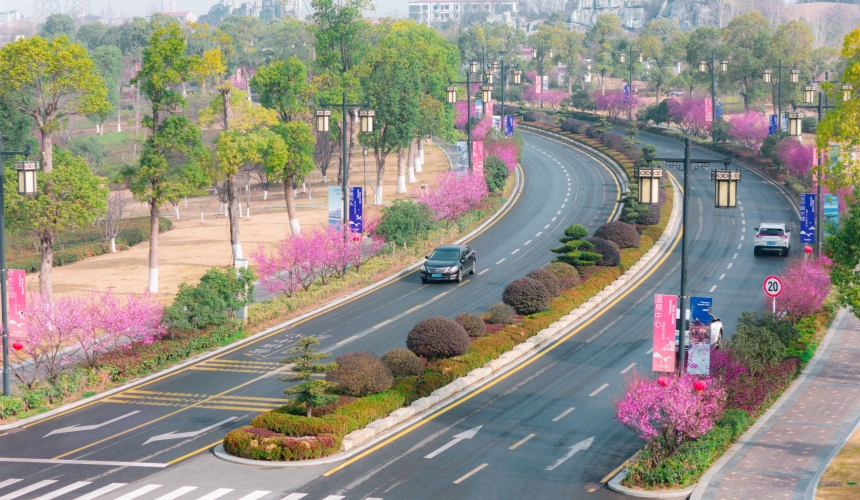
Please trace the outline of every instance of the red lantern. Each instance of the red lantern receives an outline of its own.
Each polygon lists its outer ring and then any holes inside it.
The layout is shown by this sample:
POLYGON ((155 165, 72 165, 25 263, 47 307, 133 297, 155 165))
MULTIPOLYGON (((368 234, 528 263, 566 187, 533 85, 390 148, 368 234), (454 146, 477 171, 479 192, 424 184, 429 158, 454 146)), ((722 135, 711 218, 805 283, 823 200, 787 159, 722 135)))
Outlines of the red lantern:
POLYGON ((694 389, 700 394, 704 391, 706 387, 706 383, 702 380, 698 380, 694 382, 694 389))
POLYGON ((668 377, 664 376, 662 376, 657 379, 658 384, 662 386, 662 387, 666 387, 668 386, 670 381, 668 377))
POLYGON ((813 250, 810 246, 806 246, 804 249, 804 251, 807 255, 812 253, 813 251, 813 250))
POLYGON ((22 350, 24 346, 22 342, 17 341, 12 343, 12 348, 17 351, 18 351, 22 350))

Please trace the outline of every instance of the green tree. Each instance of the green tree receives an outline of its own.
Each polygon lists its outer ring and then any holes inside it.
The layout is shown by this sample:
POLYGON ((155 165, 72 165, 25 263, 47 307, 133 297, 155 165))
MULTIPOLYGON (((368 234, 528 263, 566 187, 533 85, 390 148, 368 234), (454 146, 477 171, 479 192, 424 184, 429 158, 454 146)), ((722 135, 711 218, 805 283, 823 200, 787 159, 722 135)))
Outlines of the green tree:
POLYGON ((155 134, 149 137, 144 145, 138 164, 127 167, 123 174, 133 195, 139 200, 149 204, 151 225, 149 260, 149 290, 153 293, 158 293, 158 238, 159 210, 163 203, 180 201, 183 197, 201 194, 210 181, 205 171, 210 155, 202 143, 200 129, 182 115, 173 115, 162 121, 155 134))
POLYGON ((723 38, 731 55, 731 63, 728 70, 728 80, 737 90, 743 99, 745 109, 749 109, 753 104, 764 96, 764 88, 761 82, 762 70, 768 61, 769 50, 772 33, 770 25, 766 18, 756 11, 752 11, 736 17, 729 22, 723 33, 723 38))
MULTIPOLYGON (((723 32, 716 28, 701 26, 683 37, 685 42, 683 58, 688 66, 684 71, 681 80, 689 88, 691 96, 694 88, 710 89, 710 71, 702 72, 698 71, 698 63, 703 60, 710 64, 712 52, 714 52, 715 60, 720 60, 726 49, 721 46, 721 36, 723 32)), ((734 69, 735 61, 733 56, 729 69, 734 69)), ((723 76, 718 70, 714 75, 719 78, 723 76)))
POLYGON ((292 121, 284 124, 278 124, 272 128, 265 147, 264 162, 268 178, 284 182, 284 188, 290 227, 293 235, 301 234, 293 192, 293 186, 299 179, 303 179, 313 171, 314 167, 313 157, 315 140, 315 136, 306 122, 300 121, 292 121))
POLYGON ((108 192, 104 179, 94 175, 84 160, 71 154, 68 150, 56 148, 54 152, 56 161, 53 169, 49 172, 40 172, 39 184, 50 186, 50 190, 43 190, 35 195, 21 196, 17 194, 17 177, 10 162, 6 164, 5 181, 5 204, 8 224, 31 231, 41 240, 42 259, 40 267, 40 292, 51 296, 52 292, 51 272, 52 268, 54 239, 58 232, 77 229, 93 224, 95 220, 106 208, 108 192))
POLYGON ((825 241, 827 254, 832 260, 830 271, 832 282, 839 292, 842 305, 850 308, 855 316, 860 316, 860 271, 856 265, 860 260, 860 203, 853 201, 849 204, 847 213, 840 216, 838 230, 825 241))
POLYGON ((274 61, 268 65, 259 67, 257 72, 251 80, 251 86, 258 94, 260 103, 265 107, 274 110, 282 121, 287 122, 304 115, 308 112, 308 102, 311 88, 307 80, 307 69, 297 57, 292 57, 286 61, 274 61))
POLYGON ((91 51, 104 45, 116 45, 112 43, 106 43, 108 34, 110 30, 109 26, 100 22, 92 22, 94 23, 83 24, 78 30, 76 38, 77 41, 91 51))
POLYGON ((192 331, 222 325, 236 318, 236 313, 254 300, 254 272, 248 268, 220 270, 212 267, 203 276, 197 285, 190 286, 185 283, 180 284, 178 293, 174 301, 164 312, 164 322, 169 328, 187 331, 192 331))
POLYGON ((65 36, 70 40, 75 40, 77 32, 74 19, 70 15, 57 13, 51 15, 46 19, 45 23, 39 26, 38 32, 38 36, 50 40, 65 36))
POLYGON ((2 139, 4 149, 9 150, 24 150, 28 141, 33 123, 31 116, 20 109, 11 105, 4 100, 0 100, 0 132, 2 139))
POLYGON ((118 130, 120 121, 119 107, 121 86, 122 54, 120 50, 114 46, 101 46, 92 51, 92 59, 107 88, 107 99, 110 104, 110 109, 107 109, 102 112, 91 115, 97 122, 97 132, 102 136, 104 132, 104 123, 113 110, 117 111, 118 130))
POLYGON ((593 62, 592 67, 592 74, 596 73, 598 77, 601 94, 605 93, 605 76, 612 71, 614 65, 612 52, 614 40, 620 36, 623 31, 621 18, 614 14, 599 14, 594 25, 586 34, 585 39, 588 43, 593 62))
POLYGON ((327 394, 327 390, 336 387, 337 383, 311 378, 316 374, 326 373, 337 369, 337 363, 319 363, 331 355, 328 353, 318 353, 315 348, 319 345, 319 341, 312 337, 302 337, 297 341, 296 346, 285 351, 290 356, 280 362, 284 364, 293 364, 292 370, 295 374, 280 378, 280 380, 289 383, 298 382, 298 384, 284 389, 284 394, 293 394, 296 401, 305 405, 307 417, 311 417, 313 408, 336 402, 339 397, 327 394))
POLYGON ((681 58, 684 40, 680 40, 681 34, 677 19, 660 18, 648 22, 644 30, 635 44, 651 64, 645 69, 643 77, 656 91, 655 105, 659 103, 662 89, 669 84, 674 76, 673 69, 674 64, 681 58))
POLYGON ((579 267, 584 267, 593 266, 602 256, 598 253, 591 251, 595 248, 593 244, 583 239, 589 235, 587 229, 580 225, 575 225, 567 227, 564 232, 565 236, 559 239, 564 246, 550 249, 552 252, 561 255, 554 261, 562 262, 579 267))
POLYGON ((362 60, 368 49, 368 37, 370 25, 369 21, 364 18, 363 11, 372 9, 372 5, 369 0, 312 0, 311 7, 314 12, 310 19, 311 23, 311 31, 315 39, 316 51, 316 62, 322 70, 333 71, 341 75, 348 72, 362 60))
POLYGON ((810 67, 812 62, 813 42, 813 33, 807 22, 796 20, 779 24, 770 41, 769 65, 776 67, 780 59, 783 65, 783 77, 781 82, 777 76, 772 79, 772 98, 774 114, 777 113, 779 90, 782 86, 783 107, 787 107, 786 103, 792 100, 799 101, 801 98, 802 84, 791 84, 788 75, 789 68, 800 70, 799 83, 811 78, 810 67))

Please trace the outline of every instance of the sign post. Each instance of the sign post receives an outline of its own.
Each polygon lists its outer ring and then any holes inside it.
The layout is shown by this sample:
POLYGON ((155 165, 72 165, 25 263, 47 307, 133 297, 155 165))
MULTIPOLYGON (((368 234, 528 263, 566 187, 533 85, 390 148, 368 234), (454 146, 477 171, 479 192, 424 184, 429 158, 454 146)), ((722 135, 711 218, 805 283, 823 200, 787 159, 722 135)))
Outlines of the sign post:
POLYGON ((769 276, 764 280, 763 287, 765 292, 768 296, 773 298, 773 307, 772 311, 774 315, 776 312, 776 298, 781 294, 783 286, 782 281, 776 276, 769 276))

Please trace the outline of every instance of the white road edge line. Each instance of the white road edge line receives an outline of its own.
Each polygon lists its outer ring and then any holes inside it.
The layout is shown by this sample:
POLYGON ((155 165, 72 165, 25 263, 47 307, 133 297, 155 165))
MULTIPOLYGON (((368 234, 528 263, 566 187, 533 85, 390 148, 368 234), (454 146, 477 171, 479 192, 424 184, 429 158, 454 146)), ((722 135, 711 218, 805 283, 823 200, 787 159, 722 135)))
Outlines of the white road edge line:
POLYGON ((570 413, 576 409, 572 407, 566 410, 553 419, 552 418, 552 422, 556 422, 560 420, 566 416, 570 413))
POLYGON ((489 465, 488 463, 484 463, 482 464, 466 474, 462 476, 453 482, 453 484, 459 484, 467 479, 484 468, 489 465))
POLYGON ((512 252, 511 251, 511 255, 513 255, 519 252, 521 250, 518 248, 516 249, 512 252))
POLYGON ((607 382, 600 387, 590 394, 589 393, 589 397, 592 397, 596 395, 610 385, 607 382))

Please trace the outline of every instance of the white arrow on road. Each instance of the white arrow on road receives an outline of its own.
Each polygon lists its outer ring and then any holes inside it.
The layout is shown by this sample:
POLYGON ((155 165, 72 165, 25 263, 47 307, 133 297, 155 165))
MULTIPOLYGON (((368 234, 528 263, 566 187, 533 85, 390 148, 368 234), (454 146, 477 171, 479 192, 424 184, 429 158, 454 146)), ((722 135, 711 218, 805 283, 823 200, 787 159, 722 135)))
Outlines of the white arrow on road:
POLYGON ((72 426, 54 430, 42 437, 47 437, 54 434, 58 434, 74 432, 93 430, 123 419, 140 412, 141 411, 134 411, 129 413, 99 424, 87 425, 82 426, 80 425, 74 425, 72 426))
POLYGON ((145 442, 144 445, 154 441, 177 439, 190 438, 204 433, 210 430, 218 427, 224 424, 238 419, 238 417, 231 417, 208 427, 195 431, 181 433, 177 433, 176 431, 152 437, 145 442))
POLYGON ((457 444, 459 442, 466 439, 472 439, 478 432, 482 427, 482 425, 475 428, 461 433, 454 436, 454 439, 450 442, 444 445, 436 450, 424 457, 427 459, 431 459, 457 444))
POLYGON ((592 436, 592 437, 575 444, 570 449, 566 456, 563 457, 556 461, 556 463, 545 469, 550 471, 554 469, 563 463, 574 455, 580 451, 587 450, 591 445, 595 437, 596 436, 592 436))

